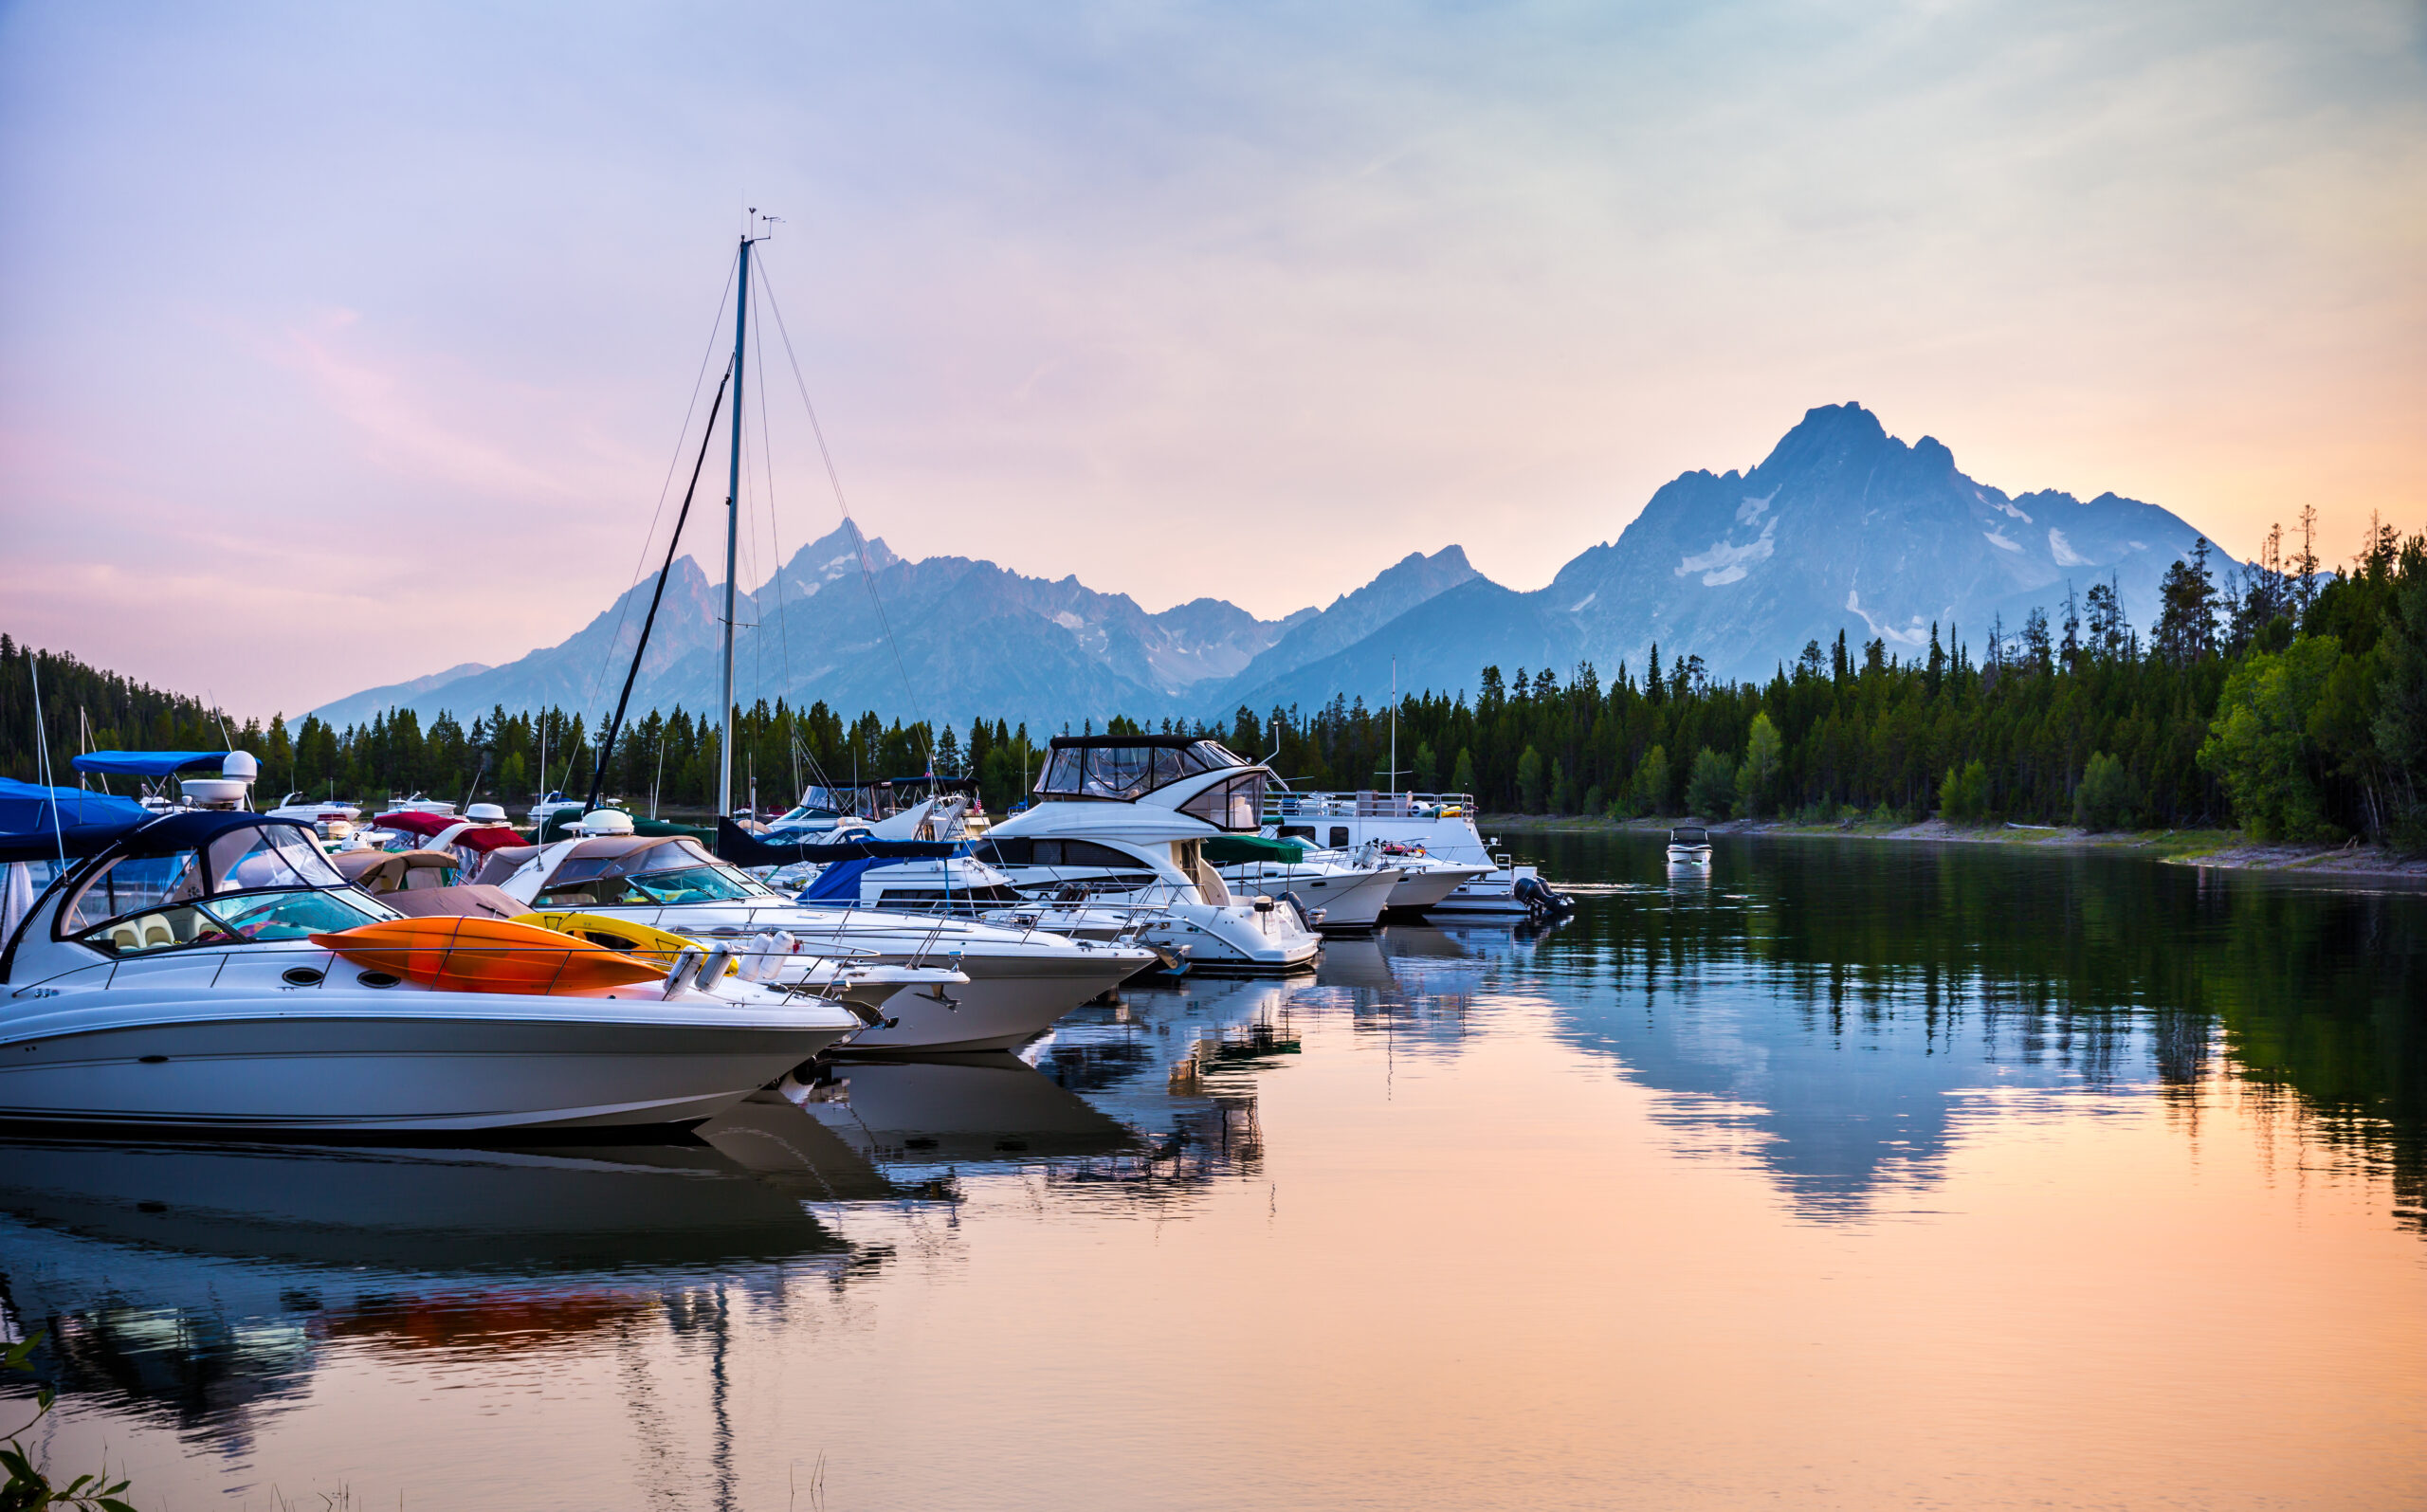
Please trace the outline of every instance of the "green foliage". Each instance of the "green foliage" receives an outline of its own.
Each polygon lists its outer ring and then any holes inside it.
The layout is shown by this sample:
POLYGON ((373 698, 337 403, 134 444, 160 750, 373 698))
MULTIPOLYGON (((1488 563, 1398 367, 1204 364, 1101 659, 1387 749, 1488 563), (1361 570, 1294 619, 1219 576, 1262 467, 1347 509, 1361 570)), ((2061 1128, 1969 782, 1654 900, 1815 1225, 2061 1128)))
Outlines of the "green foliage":
POLYGON ((2134 818, 2139 803, 2137 791, 2122 760, 2105 753, 2092 753, 2074 796, 2073 823, 2091 831, 2129 827, 2134 818))
POLYGON ((1658 815, 1670 812, 1674 783, 1666 748, 1655 743, 1642 757, 1636 768, 1629 792, 1629 803, 1633 813, 1639 815, 1658 815))
MULTIPOLYGON (((1783 741, 1767 711, 1755 714, 1748 735, 1744 758, 1737 773, 1737 799, 1741 812, 1749 817, 1759 817, 1767 811, 1783 766, 1783 741)), ((1816 647, 1810 661, 1816 665, 1816 647)))
POLYGON ((1539 751, 1529 743, 1524 750, 1517 762, 1517 782, 1522 811, 1531 813, 1542 812, 1544 809, 1544 763, 1539 751))
POLYGON ((2218 775, 2243 826, 2259 838, 2305 840, 2332 838, 2319 778, 2319 749, 2311 724, 2343 653, 2340 641, 2334 636, 2302 636, 2280 653, 2254 653, 2227 678, 2207 741, 2198 751, 2200 767, 2218 775))
POLYGON ((1451 787, 1451 792, 1464 794, 1474 794, 1479 787, 1473 763, 1469 751, 1461 746, 1455 759, 1451 787))
POLYGON ((1735 763, 1728 757, 1706 746, 1697 754, 1688 780, 1687 808, 1690 814, 1707 819, 1723 817, 1728 812, 1734 798, 1736 784, 1735 763))
MULTIPOLYGON (((37 1389, 35 1415, 0 1446, 0 1468, 7 1472, 6 1482, 0 1485, 0 1512, 35 1512, 39 1509, 71 1509, 75 1512, 136 1512, 130 1504, 119 1499, 129 1484, 124 1478, 110 1483, 105 1469, 78 1476, 65 1486, 54 1486, 43 1467, 35 1464, 23 1446, 22 1437, 52 1411, 56 1400, 52 1388, 46 1384, 37 1389)), ((0 1369, 32 1374, 31 1356, 45 1336, 38 1333, 9 1347, 0 1357, 0 1369)))
POLYGON ((1413 772, 1416 792, 1437 792, 1439 773, 1438 759, 1433 748, 1429 742, 1419 741, 1414 760, 1413 772))
POLYGON ((1973 821, 1987 817, 1989 801, 1989 776, 1984 761, 1975 758, 1960 768, 1950 765, 1941 783, 1939 798, 1941 817, 1949 822, 1973 821))

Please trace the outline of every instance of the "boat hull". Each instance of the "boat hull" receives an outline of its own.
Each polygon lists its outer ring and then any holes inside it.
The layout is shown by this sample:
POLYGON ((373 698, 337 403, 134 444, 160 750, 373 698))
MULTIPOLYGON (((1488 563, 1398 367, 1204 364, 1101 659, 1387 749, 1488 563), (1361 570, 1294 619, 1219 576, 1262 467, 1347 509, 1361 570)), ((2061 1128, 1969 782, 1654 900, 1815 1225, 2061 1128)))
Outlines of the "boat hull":
POLYGON ((1387 905, 1388 909, 1419 912, 1439 906, 1462 884, 1486 874, 1486 868, 1444 866, 1426 870, 1411 869, 1405 872, 1391 892, 1387 905))
POLYGON ((921 1054, 1013 1049, 1031 1041, 1075 1007, 1117 986, 1138 971, 1143 952, 1047 957, 965 957, 958 966, 969 978, 968 985, 903 991, 886 1000, 881 1010, 892 1024, 860 1030, 840 1051, 851 1055, 921 1054))
POLYGON ((78 1026, 64 1013, 53 1023, 14 1023, 0 1040, 0 1120, 22 1125, 96 1125, 262 1134, 501 1134, 684 1125, 707 1118, 835 1044, 845 1027, 716 1006, 621 1005, 636 1011, 447 1017, 316 1012, 290 997, 253 1012, 220 1002, 189 1016, 78 1026))

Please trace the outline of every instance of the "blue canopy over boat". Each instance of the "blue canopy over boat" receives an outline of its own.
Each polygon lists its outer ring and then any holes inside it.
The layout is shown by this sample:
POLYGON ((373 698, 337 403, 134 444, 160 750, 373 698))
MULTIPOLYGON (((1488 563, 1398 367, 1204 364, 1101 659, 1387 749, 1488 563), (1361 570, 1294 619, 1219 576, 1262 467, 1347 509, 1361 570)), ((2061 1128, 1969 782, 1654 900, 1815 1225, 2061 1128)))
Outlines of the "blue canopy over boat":
POLYGON ((71 788, 50 788, 0 777, 0 863, 57 859, 63 849, 70 859, 90 856, 130 829, 155 816, 134 800, 71 788))
POLYGON ((764 840, 742 829, 730 818, 720 817, 716 832, 715 852, 720 859, 743 866, 785 865, 800 862, 834 863, 861 859, 940 858, 957 854, 965 848, 961 842, 900 840, 856 837, 830 844, 764 840))
POLYGON ((218 769, 230 752, 131 752, 115 750, 91 752, 77 756, 72 762, 77 770, 88 773, 159 777, 196 768, 218 769))

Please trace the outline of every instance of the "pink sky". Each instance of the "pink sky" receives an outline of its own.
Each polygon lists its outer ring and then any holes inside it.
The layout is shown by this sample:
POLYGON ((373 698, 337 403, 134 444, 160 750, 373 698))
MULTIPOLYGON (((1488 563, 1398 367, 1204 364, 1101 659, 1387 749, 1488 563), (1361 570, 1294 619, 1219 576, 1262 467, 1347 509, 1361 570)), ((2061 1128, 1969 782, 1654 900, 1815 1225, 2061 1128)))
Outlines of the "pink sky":
MULTIPOLYGON (((2347 557, 2373 510, 2418 530, 2427 514, 2427 57, 2418 8, 2394 4, 1634 8, 1616 17, 1546 8, 1068 9, 1050 17, 982 8, 519 10, 31 6, 0 16, 0 629, 260 714, 561 640, 633 578, 745 205, 786 216, 765 256, 859 519, 906 555, 970 554, 1163 606, 1210 593, 1270 616, 1328 600, 1409 551, 1462 542, 1481 570, 1523 589, 1624 526, 1656 485, 1686 468, 1748 466, 1811 405, 1858 398, 1903 436, 1936 435, 1983 482, 2149 499, 2249 555, 2269 522, 2317 505, 2328 556, 2347 557)), ((836 521, 783 368, 768 396, 776 544, 788 551, 836 521)))

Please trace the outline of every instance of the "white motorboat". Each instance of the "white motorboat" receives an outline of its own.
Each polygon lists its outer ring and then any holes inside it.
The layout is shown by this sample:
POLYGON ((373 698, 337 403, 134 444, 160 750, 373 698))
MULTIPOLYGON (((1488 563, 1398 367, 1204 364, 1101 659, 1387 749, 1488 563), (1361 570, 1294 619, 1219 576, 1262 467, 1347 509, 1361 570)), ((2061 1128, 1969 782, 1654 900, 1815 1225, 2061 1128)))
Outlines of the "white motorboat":
POLYGON ((1239 899, 1204 855, 1207 841, 1253 832, 1269 769, 1247 762, 1214 740, 1177 736, 1054 737, 1028 809, 994 826, 975 853, 1004 873, 1031 902, 1096 910, 1126 906, 1143 908, 1141 938, 1205 970, 1291 973, 1310 968, 1322 944, 1309 909, 1265 893, 1239 899))
POLYGON ((943 969, 966 975, 967 983, 903 993, 885 1005, 890 1023, 865 1029, 847 1047, 854 1053, 1013 1048, 1045 1030, 1063 1013, 1123 981, 1157 959, 1145 949, 1003 929, 968 920, 860 907, 855 897, 833 903, 787 898, 684 836, 592 835, 541 847, 523 859, 508 851, 480 876, 536 909, 574 909, 606 918, 622 918, 706 942, 730 944, 777 931, 792 938, 798 956, 776 979, 800 981, 827 956, 871 964, 943 969))
MULTIPOLYGON (((678 970, 660 982, 555 993, 460 991, 362 967, 310 938, 400 916, 343 882, 301 822, 242 812, 187 811, 147 820, 83 847, 86 858, 44 895, 8 940, 0 975, 0 1120, 289 1134, 513 1133, 692 1123, 739 1100, 861 1027, 849 1010, 771 986, 702 993, 678 970)), ((30 853, 46 836, 12 840, 30 853)))
MULTIPOLYGON (((1507 854, 1490 850, 1473 824, 1474 804, 1470 795, 1375 792, 1275 792, 1265 796, 1262 818, 1276 839, 1303 839, 1330 851, 1354 851, 1375 841, 1420 852, 1423 858, 1473 872, 1427 908, 1439 913, 1530 916, 1558 906, 1558 897, 1540 877, 1536 866, 1516 865, 1507 854)), ((1410 887, 1411 900, 1431 889, 1410 887)))
POLYGON ((1295 842, 1282 842, 1256 836, 1220 836, 1204 841, 1205 856, 1233 893, 1291 899, 1307 911, 1323 934, 1372 931, 1392 901, 1404 873, 1396 865, 1357 865, 1348 860, 1313 852, 1295 842))
POLYGON ((1712 849, 1707 829, 1697 826, 1683 826, 1671 829, 1666 854, 1669 861, 1675 864, 1707 865, 1711 859, 1712 849))

